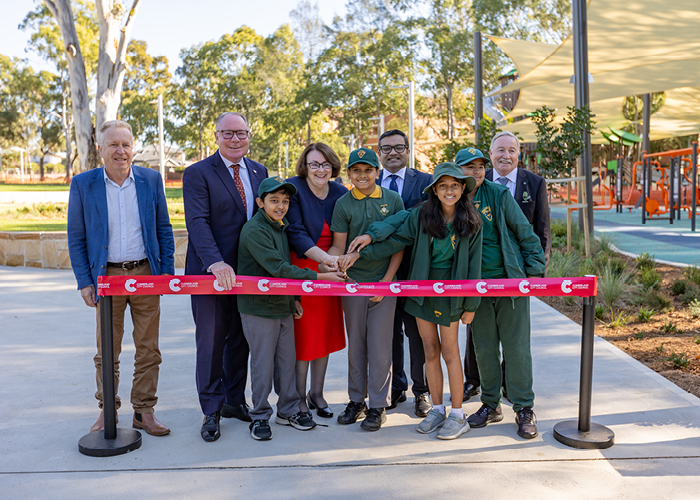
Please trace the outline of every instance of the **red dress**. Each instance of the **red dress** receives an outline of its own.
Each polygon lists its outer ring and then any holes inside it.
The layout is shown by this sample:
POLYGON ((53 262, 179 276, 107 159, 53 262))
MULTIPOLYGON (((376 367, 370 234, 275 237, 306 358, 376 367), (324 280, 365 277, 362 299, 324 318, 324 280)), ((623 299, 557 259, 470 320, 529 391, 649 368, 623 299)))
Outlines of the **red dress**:
MULTIPOLYGON (((301 302, 303 309, 302 319, 294 320, 294 334, 297 360, 308 361, 324 357, 334 352, 344 349, 346 344, 341 300, 339 296, 303 296, 301 302)), ((332 235, 328 223, 324 222, 323 230, 316 246, 326 251, 332 246, 332 235)), ((292 251, 291 260, 292 264, 301 268, 317 270, 318 264, 311 259, 298 259, 292 251)))

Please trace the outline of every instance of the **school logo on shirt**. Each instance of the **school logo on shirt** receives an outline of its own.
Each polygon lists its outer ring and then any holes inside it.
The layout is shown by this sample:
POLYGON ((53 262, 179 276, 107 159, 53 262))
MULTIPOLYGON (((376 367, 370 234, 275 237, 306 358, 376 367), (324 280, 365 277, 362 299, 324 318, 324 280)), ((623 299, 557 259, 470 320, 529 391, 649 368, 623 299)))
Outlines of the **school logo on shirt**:
POLYGON ((491 209, 488 206, 481 210, 481 212, 488 221, 491 222, 493 218, 491 209))
POLYGON ((480 201, 476 200, 475 201, 474 199, 473 204, 478 211, 480 208, 480 201))
POLYGON ((439 317, 443 314, 440 311, 434 310, 434 313, 436 317, 439 317))
POLYGON ((456 248, 456 235, 453 234, 450 239, 452 248, 454 251, 456 248))
POLYGON ((380 206, 380 213, 384 216, 388 215, 389 212, 387 206, 389 205, 385 204, 380 206))

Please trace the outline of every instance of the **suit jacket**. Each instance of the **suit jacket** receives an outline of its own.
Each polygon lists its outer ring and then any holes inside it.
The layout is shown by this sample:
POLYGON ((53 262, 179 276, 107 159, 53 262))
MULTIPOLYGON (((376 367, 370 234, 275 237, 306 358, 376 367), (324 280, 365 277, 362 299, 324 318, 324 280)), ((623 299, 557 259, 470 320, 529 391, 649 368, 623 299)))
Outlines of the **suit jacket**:
MULTIPOLYGON (((514 199, 517 203, 532 226, 535 233, 539 238, 545 254, 545 259, 548 264, 551 251, 550 212, 548 202, 546 184, 544 178, 532 172, 518 168, 516 186, 514 199)), ((493 169, 488 169, 485 174, 487 180, 493 181, 493 169)))
MULTIPOLYGON (((241 197, 230 173, 217 150, 213 155, 186 168, 183 177, 183 197, 188 235, 188 245, 185 274, 196 275, 204 275, 212 264, 223 261, 237 270, 239 237, 242 227, 248 221, 241 197)), ((253 193, 256 198, 260 183, 268 176, 267 168, 245 157, 253 193)), ((254 199, 246 201, 254 205, 254 213, 257 208, 254 199)))
MULTIPOLYGON (((415 169, 407 168, 402 193, 400 193, 406 209, 412 208, 428 198, 427 194, 422 192, 432 181, 432 175, 415 169)), ((380 185, 384 175, 385 169, 381 169, 378 177, 377 184, 380 185)))
MULTIPOLYGON (((407 168, 401 195, 406 210, 414 207, 424 201, 428 199, 428 195, 422 191, 432 182, 432 175, 416 169, 407 168)), ((407 280, 409 275, 411 256, 411 247, 405 247, 404 256, 397 272, 397 278, 401 280, 407 280)), ((377 184, 380 186, 385 170, 381 169, 379 173, 377 184)))
MULTIPOLYGON (((108 211, 103 167, 84 172, 74 177, 71 182, 69 199, 67 232, 69 253, 73 270, 80 289, 93 284, 97 291, 97 276, 105 276, 108 253, 108 211)), ((136 188, 141 226, 144 244, 152 275, 174 274, 174 257, 175 245, 162 180, 159 173, 148 168, 132 166, 136 188)))

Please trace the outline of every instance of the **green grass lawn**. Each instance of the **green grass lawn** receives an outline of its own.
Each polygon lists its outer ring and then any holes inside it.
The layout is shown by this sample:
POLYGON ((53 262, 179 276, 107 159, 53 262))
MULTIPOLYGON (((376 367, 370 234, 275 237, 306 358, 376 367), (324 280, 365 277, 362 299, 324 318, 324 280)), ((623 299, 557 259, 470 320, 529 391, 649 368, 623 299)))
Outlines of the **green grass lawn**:
MULTIPOLYGON (((0 231, 22 232, 23 231, 66 231, 66 220, 47 221, 39 220, 21 220, 5 219, 0 216, 0 231)), ((171 216, 171 223, 174 229, 185 229, 186 227, 184 216, 171 216)))
POLYGON ((8 184, 0 183, 0 191, 68 191, 70 187, 64 184, 8 184))

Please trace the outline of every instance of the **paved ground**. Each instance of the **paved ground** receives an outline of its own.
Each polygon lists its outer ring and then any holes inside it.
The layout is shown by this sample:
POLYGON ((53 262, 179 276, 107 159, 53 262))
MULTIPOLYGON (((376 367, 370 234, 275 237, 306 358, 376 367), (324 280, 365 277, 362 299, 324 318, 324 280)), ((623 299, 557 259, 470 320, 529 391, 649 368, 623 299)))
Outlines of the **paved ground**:
MULTIPOLYGON (((574 450, 561 445, 551 436, 554 423, 577 417, 580 327, 547 306, 533 299, 533 352, 540 436, 528 442, 516 436, 512 410, 504 406, 505 420, 501 423, 470 431, 458 440, 445 442, 414 432, 419 419, 413 415, 410 400, 389 413, 387 426, 375 434, 362 431, 358 425, 340 427, 334 420, 308 433, 273 424, 274 440, 260 443, 250 439, 246 423, 224 420, 221 440, 208 445, 198 435, 201 420, 194 383, 194 338, 188 298, 168 296, 163 299, 162 342, 163 361, 157 415, 173 429, 170 436, 157 438, 144 434, 142 449, 114 458, 90 458, 78 453, 77 444, 98 415, 94 394, 94 314, 80 300, 70 271, 0 267, 0 498, 88 499, 109 496, 176 499, 183 498, 303 498, 311 494, 323 498, 427 498, 434 497, 564 499, 696 499, 700 497, 700 400, 683 391, 598 337, 594 371, 593 420, 614 430, 617 444, 607 450, 574 450)), ((343 352, 331 356, 326 395, 337 415, 346 401, 346 358, 343 352)), ((128 344, 123 355, 121 395, 128 399, 134 346, 128 344)), ((127 402, 120 412, 121 426, 130 425, 131 409, 127 402)), ((465 410, 475 411, 480 403, 470 400, 465 410)))
MULTIPOLYGON (((700 265, 700 214, 696 220, 696 232, 691 232, 691 222, 686 211, 682 212, 681 220, 674 220, 672 225, 666 220, 650 219, 643 225, 641 221, 641 209, 634 209, 630 212, 626 209, 621 213, 617 213, 613 210, 602 210, 594 212, 594 229, 597 236, 606 233, 612 236, 612 242, 619 249, 625 252, 637 255, 646 251, 655 256, 656 260, 681 265, 700 265)), ((565 209, 554 207, 551 212, 553 219, 566 219, 565 209)), ((577 216, 575 211, 572 219, 577 222, 577 216)))

